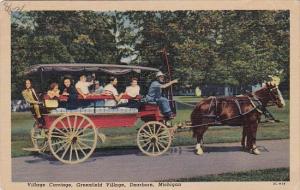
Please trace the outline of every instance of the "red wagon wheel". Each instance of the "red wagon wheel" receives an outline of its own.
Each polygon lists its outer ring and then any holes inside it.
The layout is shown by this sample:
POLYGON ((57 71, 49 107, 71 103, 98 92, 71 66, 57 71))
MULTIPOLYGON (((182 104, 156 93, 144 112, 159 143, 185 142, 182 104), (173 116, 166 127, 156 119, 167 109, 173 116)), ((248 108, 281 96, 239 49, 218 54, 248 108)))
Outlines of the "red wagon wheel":
POLYGON ((145 154, 149 156, 158 156, 166 152, 169 148, 171 144, 172 140, 172 136, 169 129, 162 123, 156 121, 152 121, 144 124, 139 130, 137 136, 137 144, 140 150, 145 154))
POLYGON ((64 163, 70 164, 74 164, 82 162, 89 158, 92 153, 96 147, 97 141, 97 132, 96 128, 94 124, 87 116, 77 113, 70 114, 66 114, 61 116, 54 121, 51 126, 49 132, 49 137, 48 139, 50 150, 55 157, 59 160, 64 163))

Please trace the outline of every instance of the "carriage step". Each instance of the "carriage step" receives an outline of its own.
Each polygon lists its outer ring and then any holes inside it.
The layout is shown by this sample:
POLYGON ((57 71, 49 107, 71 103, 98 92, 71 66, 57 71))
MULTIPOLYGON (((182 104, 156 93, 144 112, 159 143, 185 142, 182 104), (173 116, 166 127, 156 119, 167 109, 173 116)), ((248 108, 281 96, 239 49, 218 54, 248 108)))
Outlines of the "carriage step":
POLYGON ((31 148, 22 148, 22 150, 32 152, 39 152, 42 150, 38 148, 33 148, 35 147, 31 148))

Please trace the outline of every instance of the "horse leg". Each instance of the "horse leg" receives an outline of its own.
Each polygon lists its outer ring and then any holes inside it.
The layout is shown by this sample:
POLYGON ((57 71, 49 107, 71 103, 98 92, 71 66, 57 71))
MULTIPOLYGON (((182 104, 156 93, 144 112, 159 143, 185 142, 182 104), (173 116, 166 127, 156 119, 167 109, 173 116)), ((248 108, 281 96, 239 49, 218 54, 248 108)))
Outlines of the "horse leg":
POLYGON ((209 127, 199 127, 197 131, 196 138, 197 136, 197 143, 195 148, 196 150, 196 154, 201 155, 204 153, 202 147, 200 146, 203 146, 203 137, 204 133, 207 129, 209 127))
POLYGON ((258 123, 256 122, 252 124, 250 128, 251 142, 250 140, 251 150, 250 148, 251 152, 252 153, 258 155, 260 154, 260 152, 256 145, 256 137, 258 125, 258 123))
POLYGON ((247 124, 244 126, 245 130, 245 135, 246 141, 245 139, 246 145, 245 144, 246 150, 250 150, 252 148, 251 143, 251 137, 252 139, 251 134, 251 125, 247 124))
POLYGON ((242 137, 241 142, 242 150, 245 150, 246 148, 246 143, 245 145, 246 138, 247 132, 246 134, 246 129, 245 128, 247 127, 243 126, 242 131, 242 137))

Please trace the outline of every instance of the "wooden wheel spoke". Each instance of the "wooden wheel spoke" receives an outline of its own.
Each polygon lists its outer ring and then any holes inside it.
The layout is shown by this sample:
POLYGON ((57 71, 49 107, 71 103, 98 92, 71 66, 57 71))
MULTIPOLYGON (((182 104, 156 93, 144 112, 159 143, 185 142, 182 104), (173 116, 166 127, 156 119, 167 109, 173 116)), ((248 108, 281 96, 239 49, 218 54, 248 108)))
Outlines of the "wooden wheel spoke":
POLYGON ((56 131, 53 130, 52 133, 54 132, 54 134, 57 130, 58 131, 65 136, 69 136, 67 134, 58 128, 55 128, 56 131))
POLYGON ((156 152, 155 151, 155 147, 153 143, 152 145, 152 153, 156 152))
POLYGON ((77 115, 75 115, 73 126, 73 131, 71 131, 75 134, 76 127, 77 121, 77 115))
POLYGON ((151 135, 151 134, 144 129, 140 130, 146 132, 143 134, 148 135, 149 138, 151 135))
POLYGON ((79 157, 78 152, 76 147, 75 145, 74 149, 77 160, 79 160, 79 157))
POLYGON ((155 134, 157 135, 161 133, 159 133, 161 128, 161 127, 160 125, 155 134))
POLYGON ((156 126, 155 124, 151 125, 153 126, 153 134, 156 134, 155 130, 156 126))
POLYGON ((169 135, 165 135, 167 136, 160 136, 157 138, 162 139, 169 138, 169 135))
POLYGON ((81 152, 86 156, 86 154, 82 148, 79 143, 77 144, 81 152))
POLYGON ((168 135, 169 134, 168 131, 163 131, 160 133, 156 135, 159 137, 164 135, 168 135))
POLYGON ((78 126, 74 133, 75 134, 77 134, 81 126, 85 120, 86 119, 82 118, 81 121, 78 126))
POLYGON ((169 141, 165 139, 159 139, 158 143, 159 142, 167 144, 169 143, 169 141))
POLYGON ((52 131, 52 134, 56 134, 56 135, 62 135, 62 133, 64 133, 63 135, 65 136, 67 136, 67 134, 63 132, 60 131, 54 131, 54 130, 57 130, 55 129, 52 131), (64 135, 64 134, 66 134, 66 135, 64 135))
POLYGON ((62 139, 66 139, 68 138, 64 136, 52 135, 50 136, 53 137, 62 139))
POLYGON ((89 123, 86 125, 85 125, 81 131, 79 129, 78 132, 74 135, 79 135, 79 133, 82 133, 87 129, 89 128, 87 127, 92 125, 89 123))
POLYGON ((151 145, 153 145, 151 142, 146 150, 148 152, 150 149, 151 145))
POLYGON ((79 136, 80 138, 83 137, 88 136, 94 134, 94 131, 90 131, 90 132, 83 134, 79 136))
POLYGON ((67 116, 68 128, 72 128, 71 121, 70 123, 70 118, 71 117, 67 116))
POLYGON ((139 136, 145 139, 149 139, 151 137, 143 134, 140 134, 139 136))
POLYGON ((69 149, 71 145, 71 143, 68 143, 68 145, 63 153, 63 155, 61 156, 62 160, 65 156, 65 155, 69 149))
POLYGON ((73 146, 71 142, 70 146, 71 144, 70 148, 70 152, 69 161, 73 160, 72 159, 73 146))
POLYGON ((55 151, 55 155, 56 154, 61 150, 67 145, 69 144, 67 143, 64 144, 55 151))
POLYGON ((90 142, 94 142, 94 139, 91 139, 79 138, 80 141, 83 142, 81 141, 90 142))
MULTIPOLYGON (((69 129, 67 128, 62 120, 59 120, 59 121, 62 125, 65 130, 66 128, 66 131, 69 131, 69 129)), ((58 129, 57 127, 56 129, 58 129)))
POLYGON ((162 142, 157 142, 158 146, 159 144, 163 149, 167 149, 166 148, 163 144, 160 143, 162 142))
POLYGON ((62 140, 57 142, 52 143, 52 146, 60 144, 64 142, 66 142, 66 140, 62 140))
POLYGON ((155 143, 156 149, 157 147, 158 152, 160 152, 160 147, 159 149, 158 143, 155 143))
POLYGON ((152 142, 150 141, 147 142, 142 145, 143 148, 149 144, 150 143, 152 142))
POLYGON ((93 148, 92 147, 84 143, 80 140, 78 138, 77 142, 78 140, 78 143, 84 146, 89 149, 93 148))
POLYGON ((144 141, 148 142, 151 141, 149 138, 147 139, 139 139, 140 142, 146 142, 144 141))
POLYGON ((152 126, 148 125, 147 126, 149 130, 149 132, 152 136, 153 134, 153 133, 151 129, 151 127, 152 126))

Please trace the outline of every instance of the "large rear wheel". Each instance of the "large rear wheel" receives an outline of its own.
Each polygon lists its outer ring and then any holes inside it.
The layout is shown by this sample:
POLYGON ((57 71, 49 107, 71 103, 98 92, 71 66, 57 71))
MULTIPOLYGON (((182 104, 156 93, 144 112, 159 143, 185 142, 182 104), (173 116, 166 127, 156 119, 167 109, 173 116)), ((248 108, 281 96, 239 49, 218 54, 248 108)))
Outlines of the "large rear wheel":
POLYGON ((137 136, 137 144, 140 150, 145 154, 149 156, 157 156, 161 155, 167 151, 171 145, 172 139, 172 137, 169 128, 162 123, 160 122, 154 121, 153 121, 145 123, 138 131, 137 136))
POLYGON ((50 128, 49 133, 49 139, 48 139, 50 150, 54 156, 54 157, 64 163, 70 164, 74 164, 82 162, 89 158, 92 153, 96 147, 97 141, 97 132, 96 128, 94 124, 87 116, 77 113, 73 113, 67 114, 61 116, 54 121, 50 128))

